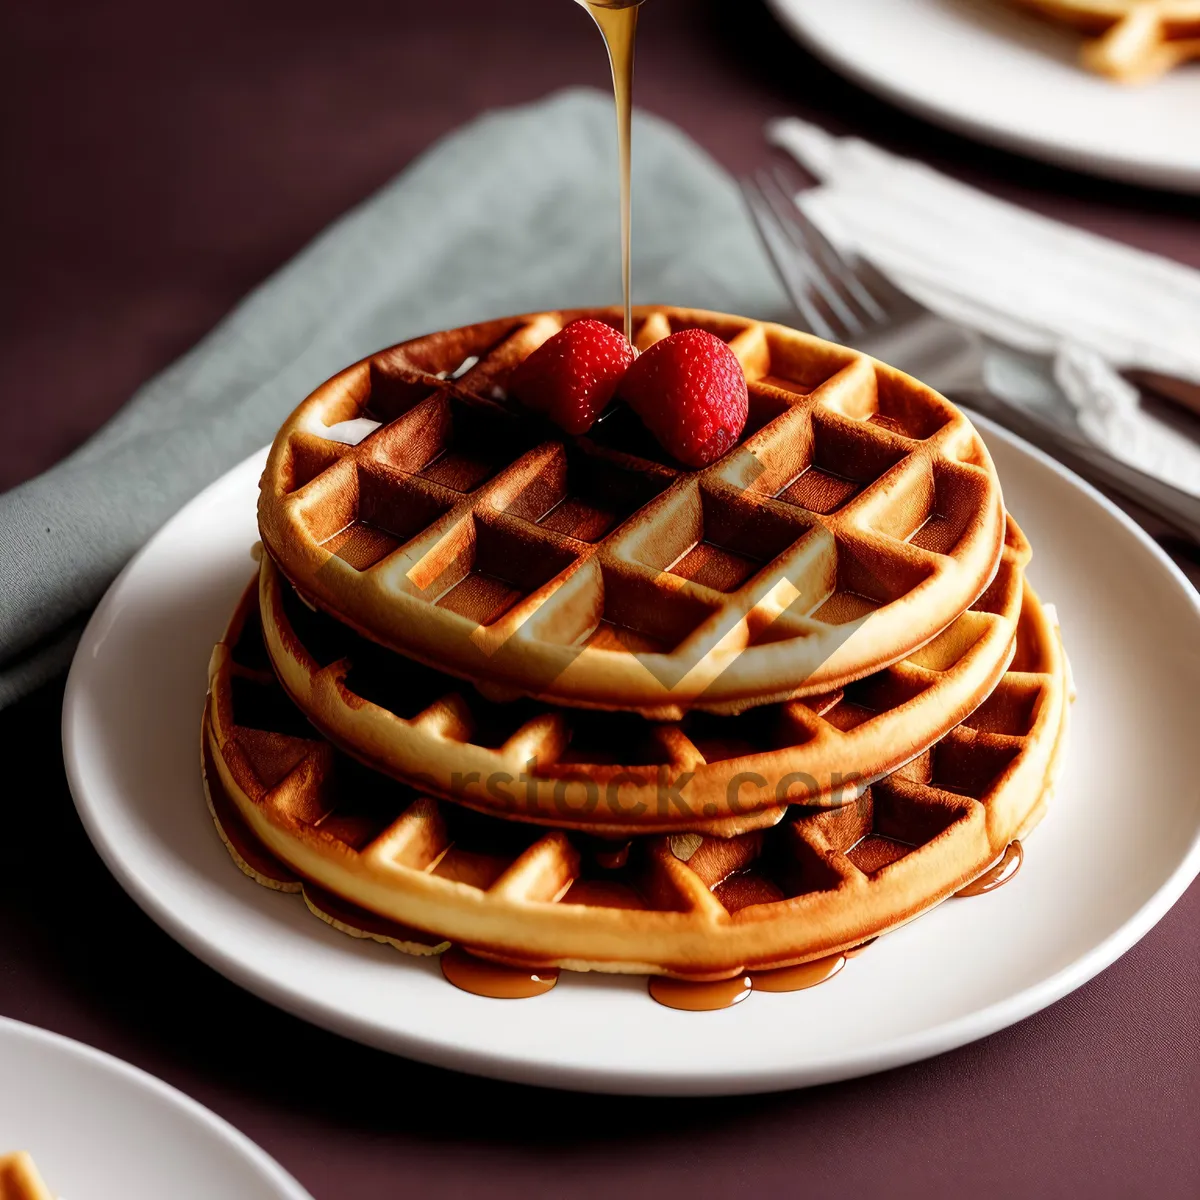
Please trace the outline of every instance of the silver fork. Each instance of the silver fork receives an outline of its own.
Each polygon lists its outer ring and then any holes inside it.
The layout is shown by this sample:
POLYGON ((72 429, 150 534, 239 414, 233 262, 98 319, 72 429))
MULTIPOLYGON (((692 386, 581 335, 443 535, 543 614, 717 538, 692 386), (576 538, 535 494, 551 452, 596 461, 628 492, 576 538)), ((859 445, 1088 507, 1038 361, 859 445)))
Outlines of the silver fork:
MULTIPOLYGON (((779 167, 740 181, 760 238, 805 327, 819 336, 854 347, 895 366, 982 413, 1029 440, 1101 486, 1120 493, 1200 542, 1200 500, 1117 460, 1086 439, 1074 425, 1052 417, 1047 410, 1019 404, 998 393, 989 383, 987 367, 989 346, 979 334, 933 313, 906 294, 863 258, 845 256, 792 201, 796 190, 789 175, 779 167)), ((1018 365, 1022 357, 1006 351, 1006 357, 1018 365)))

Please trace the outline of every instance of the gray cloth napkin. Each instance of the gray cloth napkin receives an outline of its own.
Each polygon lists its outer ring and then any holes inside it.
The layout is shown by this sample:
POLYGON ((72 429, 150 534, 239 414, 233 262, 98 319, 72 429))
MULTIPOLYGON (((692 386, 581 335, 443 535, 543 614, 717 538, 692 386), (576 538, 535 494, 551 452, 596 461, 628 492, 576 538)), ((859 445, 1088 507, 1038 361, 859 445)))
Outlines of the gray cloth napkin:
MULTIPOLYGON (((166 519, 203 487, 271 438, 286 414, 329 374, 377 349, 424 332, 522 311, 619 302, 614 112, 611 97, 577 89, 525 107, 486 114, 436 145, 381 191, 344 217, 246 299, 194 349, 139 390, 127 406, 89 442, 50 471, 0 497, 0 707, 66 667, 88 612, 127 560, 166 519)), ((787 313, 787 303, 750 226, 733 180, 673 126, 639 113, 634 134, 634 301, 676 303, 769 317, 787 313)))

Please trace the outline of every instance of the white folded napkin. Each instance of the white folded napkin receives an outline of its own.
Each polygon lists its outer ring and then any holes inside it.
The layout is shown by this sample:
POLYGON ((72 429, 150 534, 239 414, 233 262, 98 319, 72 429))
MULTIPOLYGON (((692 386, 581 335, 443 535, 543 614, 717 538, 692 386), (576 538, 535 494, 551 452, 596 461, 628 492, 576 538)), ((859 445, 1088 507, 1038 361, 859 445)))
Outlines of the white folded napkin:
POLYGON ((915 161, 898 157, 857 138, 838 138, 800 119, 788 118, 770 124, 767 135, 822 183, 797 195, 797 203, 836 245, 860 252, 926 307, 1008 346, 1050 358, 1054 381, 1072 406, 1079 431, 1113 456, 1194 496, 1200 496, 1200 443, 1142 408, 1137 391, 1118 372, 1143 370, 1200 384, 1200 271, 1049 219, 984 194, 915 161))

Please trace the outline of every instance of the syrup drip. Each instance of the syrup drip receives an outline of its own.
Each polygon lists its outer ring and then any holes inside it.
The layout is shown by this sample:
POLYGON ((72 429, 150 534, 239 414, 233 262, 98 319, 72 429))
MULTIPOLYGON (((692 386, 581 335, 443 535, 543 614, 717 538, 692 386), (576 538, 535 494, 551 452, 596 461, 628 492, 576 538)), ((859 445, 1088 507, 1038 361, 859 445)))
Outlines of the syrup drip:
POLYGON ((626 339, 632 343, 631 260, 631 170, 632 96, 634 61, 634 46, 639 6, 644 0, 581 0, 592 16, 604 37, 611 65, 617 118, 620 183, 621 255, 624 306, 624 331, 626 339))
POLYGON ((462 990, 485 997, 501 999, 521 999, 541 995, 552 989, 558 981, 559 970, 555 968, 532 970, 525 968, 515 968, 487 961, 457 947, 452 947, 441 956, 441 966, 444 977, 452 984, 462 990))
POLYGON ((864 942, 843 951, 844 957, 848 959, 856 957, 861 954, 878 940, 878 935, 864 942))
POLYGON ((745 999, 752 991, 784 993, 804 990, 822 983, 836 975, 845 965, 848 954, 858 952, 869 942, 847 954, 839 953, 796 966, 773 970, 742 973, 730 979, 710 982, 696 982, 657 976, 649 980, 649 992, 652 998, 666 1007, 686 1011, 712 1011, 731 1007, 745 999))
POLYGON ((752 989, 752 980, 748 974, 742 974, 731 979, 707 982, 695 982, 659 976, 651 977, 649 984, 649 994, 654 1000, 668 1008, 686 1011, 710 1011, 729 1008, 748 997, 752 989))
POLYGON ((968 897, 986 894, 997 889, 1012 880, 1021 868, 1023 861, 1023 848, 1020 840, 1015 840, 1009 845, 1000 859, 979 877, 956 893, 957 897, 968 897))

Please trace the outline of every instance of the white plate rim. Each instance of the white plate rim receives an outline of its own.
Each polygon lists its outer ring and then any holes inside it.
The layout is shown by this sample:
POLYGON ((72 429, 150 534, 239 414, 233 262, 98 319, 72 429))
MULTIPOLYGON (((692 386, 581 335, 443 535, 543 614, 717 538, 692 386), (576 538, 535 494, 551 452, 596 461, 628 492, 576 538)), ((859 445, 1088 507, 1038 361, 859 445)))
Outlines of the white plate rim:
MULTIPOLYGON (((171 909, 123 859, 96 810, 90 806, 86 779, 74 749, 74 730, 86 685, 84 664, 104 634, 113 608, 119 603, 123 582, 170 529, 170 520, 126 565, 102 600, 85 629, 67 680, 62 719, 63 751, 68 783, 84 828, 108 869, 145 913, 192 954, 246 990, 304 1020, 367 1045, 436 1065, 494 1078, 591 1092, 654 1095, 727 1095, 770 1092, 852 1078, 919 1061, 978 1040, 1029 1017, 1085 984, 1137 943, 1162 919, 1200 872, 1200 827, 1177 865, 1141 907, 1107 937, 1058 972, 999 1001, 936 1026, 896 1038, 890 1043, 824 1057, 810 1055, 799 1068, 793 1064, 741 1073, 737 1069, 649 1075, 625 1068, 530 1063, 521 1055, 463 1049, 434 1038, 387 1029, 307 995, 297 995, 274 978, 233 956, 221 945, 199 935, 171 909)), ((970 414, 980 430, 1030 458, 1085 495, 1126 530, 1180 591, 1200 621, 1200 596, 1173 561, 1136 522, 1088 482, 1034 446, 981 415, 970 414)), ((197 494, 187 507, 200 504, 231 475, 266 455, 264 447, 197 494)))
POLYGON ((781 25, 815 56, 865 90, 932 123, 979 141, 1070 169, 1103 176, 1119 181, 1188 193, 1200 193, 1200 162, 1194 167, 1163 162, 1150 157, 1116 151, 1082 149, 1061 140, 1007 124, 976 119, 935 102, 915 89, 873 74, 833 40, 822 36, 821 30, 808 22, 807 0, 765 0, 781 25))
POLYGON ((95 1047, 69 1037, 11 1017, 0 1016, 0 1043, 11 1037, 45 1049, 50 1053, 76 1059, 95 1067, 103 1074, 113 1075, 136 1088, 147 1093, 162 1105, 172 1108, 226 1144, 236 1153, 286 1200, 312 1200, 311 1195, 276 1161, 241 1131, 195 1099, 143 1069, 95 1047))

